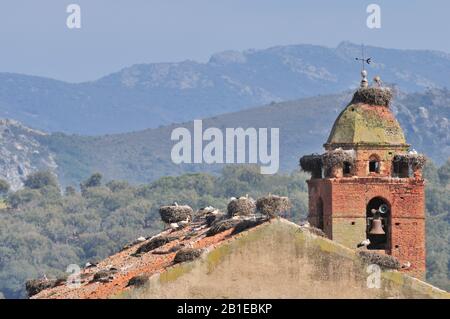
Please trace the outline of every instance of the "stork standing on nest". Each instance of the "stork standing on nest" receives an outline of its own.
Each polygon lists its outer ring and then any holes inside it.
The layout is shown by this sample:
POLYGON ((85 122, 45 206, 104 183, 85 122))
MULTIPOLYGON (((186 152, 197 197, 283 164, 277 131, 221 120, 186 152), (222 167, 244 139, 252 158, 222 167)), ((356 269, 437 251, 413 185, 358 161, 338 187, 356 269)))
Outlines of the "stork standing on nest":
POLYGON ((369 239, 366 239, 361 242, 357 244, 357 248, 365 247, 369 246, 371 242, 370 241, 369 239))
POLYGON ((373 80, 376 86, 380 88, 383 86, 382 80, 381 80, 380 76, 375 76, 373 80))

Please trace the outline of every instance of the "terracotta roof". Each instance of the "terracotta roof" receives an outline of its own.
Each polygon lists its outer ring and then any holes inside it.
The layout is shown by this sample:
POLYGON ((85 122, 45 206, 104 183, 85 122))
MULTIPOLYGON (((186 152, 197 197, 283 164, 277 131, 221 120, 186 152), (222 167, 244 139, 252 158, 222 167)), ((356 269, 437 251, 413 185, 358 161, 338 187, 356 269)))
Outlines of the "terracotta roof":
POLYGON ((127 285, 130 279, 136 276, 141 275, 151 276, 155 274, 164 272, 166 268, 173 265, 176 252, 170 252, 170 249, 178 245, 191 248, 213 249, 214 247, 234 238, 233 228, 224 231, 212 236, 206 236, 206 233, 210 228, 203 223, 193 223, 184 228, 176 231, 169 229, 147 239, 146 241, 127 245, 125 249, 107 258, 99 263, 94 267, 82 269, 81 274, 81 287, 75 288, 71 288, 64 283, 59 286, 44 290, 30 298, 35 299, 45 298, 58 299, 83 299, 108 298, 113 296, 130 288, 127 285), (177 238, 160 247, 136 257, 135 253, 138 248, 158 236, 168 236, 177 238), (101 270, 118 269, 109 282, 94 282, 93 279, 95 274, 101 270))
POLYGON ((259 298, 299 298, 304 297, 320 298, 324 297, 347 298, 385 298, 389 297, 402 298, 449 298, 448 293, 396 270, 383 270, 381 274, 382 289, 369 289, 366 285, 367 269, 357 250, 351 249, 314 233, 314 228, 297 225, 282 218, 273 218, 247 230, 235 234, 239 227, 231 228, 212 236, 206 236, 207 231, 211 229, 204 224, 192 224, 181 230, 175 231, 167 230, 158 235, 177 238, 138 257, 134 254, 141 245, 148 244, 152 239, 132 245, 99 263, 96 267, 84 269, 81 275, 83 281, 80 288, 71 288, 63 283, 59 286, 41 291, 32 298, 53 298, 58 299, 81 298, 85 299, 100 298, 163 298, 170 296, 177 298, 205 297, 224 298, 247 298, 251 296, 259 298), (174 264, 175 252, 170 252, 171 248, 182 244, 195 249, 200 248, 207 250, 203 258, 190 262, 174 264), (127 286, 130 279, 140 275, 153 278, 146 289, 161 288, 169 294, 159 294, 154 291, 145 291, 145 295, 139 295, 139 290, 127 286), (93 282, 95 273, 112 268, 117 269, 112 278, 106 282, 93 282), (191 283, 194 290, 184 290, 187 283, 191 283), (334 289, 343 286, 349 288, 344 290, 334 289))

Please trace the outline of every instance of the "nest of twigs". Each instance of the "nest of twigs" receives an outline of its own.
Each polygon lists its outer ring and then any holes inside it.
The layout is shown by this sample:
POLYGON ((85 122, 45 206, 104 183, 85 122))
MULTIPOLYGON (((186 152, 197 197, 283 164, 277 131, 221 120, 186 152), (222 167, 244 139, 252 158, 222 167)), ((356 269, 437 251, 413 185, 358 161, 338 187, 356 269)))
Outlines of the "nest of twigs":
POLYGON ((148 252, 165 245, 166 244, 176 239, 176 237, 162 236, 157 236, 152 239, 148 242, 145 243, 139 247, 136 251, 134 255, 139 255, 148 252))
POLYGON ((322 168, 323 163, 322 162, 322 156, 318 154, 312 154, 310 155, 306 155, 300 158, 300 165, 303 171, 307 172, 312 173, 320 172, 322 168))
POLYGON ((275 195, 267 195, 257 200, 256 205, 257 211, 264 215, 266 215, 272 218, 286 212, 290 210, 292 206, 290 201, 288 197, 284 197, 275 195))
POLYGON ((237 215, 240 216, 246 216, 254 214, 256 209, 256 204, 253 198, 241 197, 241 198, 235 199, 229 202, 229 203, 227 207, 227 213, 229 217, 232 217, 237 215))
POLYGON ((211 228, 206 232, 206 236, 213 236, 226 230, 230 229, 234 227, 240 222, 239 220, 231 219, 224 219, 226 220, 221 220, 216 222, 212 224, 211 228))
POLYGON ((137 287, 141 287, 148 283, 149 281, 149 277, 146 275, 138 275, 134 277, 133 277, 128 281, 127 286, 128 287, 132 286, 137 287))
POLYGON ((165 223, 175 223, 189 219, 190 220, 192 219, 193 211, 191 207, 187 205, 171 205, 169 206, 161 206, 161 207, 159 211, 161 218, 165 223))
POLYGON ((401 265, 399 261, 394 257, 390 255, 386 255, 380 254, 374 252, 366 251, 363 250, 359 252, 359 255, 365 263, 370 264, 375 264, 379 266, 384 269, 400 269, 401 265))
POLYGON ((357 90, 354 94, 351 104, 355 104, 360 103, 379 106, 384 106, 388 107, 392 99, 393 95, 389 88, 370 87, 368 88, 361 88, 357 90))
POLYGON ((354 159, 353 152, 349 151, 345 151, 339 148, 339 149, 332 150, 327 152, 322 155, 322 162, 325 170, 325 174, 326 176, 330 176, 333 168, 342 168, 344 163, 346 162, 351 165, 355 164, 354 163, 354 159))
POLYGON ((426 158, 424 155, 420 154, 402 154, 398 155, 394 155, 393 161, 397 163, 401 163, 409 165, 414 169, 422 169, 424 166, 426 162, 426 158))
POLYGON ((225 216, 225 213, 221 212, 220 212, 216 214, 209 214, 205 216, 206 226, 211 227, 213 223, 220 221, 218 220, 222 220, 225 216))
POLYGON ((176 254, 174 258, 174 263, 178 263, 187 261, 191 261, 196 259, 202 255, 203 251, 202 249, 187 248, 186 248, 179 250, 176 254))
POLYGON ((109 269, 99 270, 99 271, 95 273, 93 277, 92 282, 107 282, 111 281, 114 277, 114 273, 115 274, 119 271, 115 268, 111 268, 109 269))
POLYGON ((32 280, 28 280, 25 285, 26 290, 29 297, 33 296, 44 290, 52 288, 57 286, 65 282, 65 279, 34 279, 32 280))
POLYGON ((244 220, 239 222, 234 228, 231 234, 232 235, 233 235, 237 234, 246 230, 257 226, 263 223, 266 220, 261 219, 257 219, 255 220, 244 220))
POLYGON ((351 152, 342 150, 343 149, 337 149, 326 152, 322 156, 322 162, 325 167, 329 168, 337 166, 342 166, 344 162, 349 162, 347 163, 353 164, 354 160, 353 154, 351 152))

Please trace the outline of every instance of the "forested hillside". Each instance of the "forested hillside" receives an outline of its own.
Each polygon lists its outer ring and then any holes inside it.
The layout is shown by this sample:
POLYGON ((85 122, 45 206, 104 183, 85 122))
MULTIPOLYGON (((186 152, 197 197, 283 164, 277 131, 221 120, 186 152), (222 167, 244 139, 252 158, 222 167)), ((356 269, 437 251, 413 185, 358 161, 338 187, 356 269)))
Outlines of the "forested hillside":
MULTIPOLYGON (((149 236, 162 228, 158 212, 160 205, 175 202, 189 205, 196 209, 209 205, 225 209, 229 197, 248 194, 256 198, 268 193, 289 196, 293 203, 292 213, 286 217, 297 222, 306 217, 308 196, 305 182, 308 175, 297 170, 290 174, 262 175, 256 166, 227 166, 220 175, 215 176, 203 173, 182 175, 178 177, 165 177, 146 185, 133 186, 123 181, 111 181, 104 183, 100 174, 94 174, 82 183, 79 190, 69 186, 62 195, 53 176, 44 172, 30 175, 23 190, 3 195, 7 208, 0 209, 0 293, 8 297, 25 297, 24 284, 28 278, 61 276, 69 264, 82 264, 104 258, 140 236, 149 236)), ((450 176, 450 160, 438 170, 431 162, 426 167, 427 187, 427 209, 428 281, 440 287, 450 290, 449 272, 450 176)))

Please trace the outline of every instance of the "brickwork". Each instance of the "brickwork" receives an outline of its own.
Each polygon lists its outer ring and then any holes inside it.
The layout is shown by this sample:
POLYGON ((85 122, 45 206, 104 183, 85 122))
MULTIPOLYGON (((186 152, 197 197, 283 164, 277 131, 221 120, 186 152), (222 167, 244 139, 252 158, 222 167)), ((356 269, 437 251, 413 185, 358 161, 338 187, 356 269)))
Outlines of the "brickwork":
POLYGON ((351 104, 338 116, 327 143, 323 145, 328 153, 340 149, 353 154, 353 160, 350 164, 346 162, 346 171, 344 175, 344 162, 334 162, 323 177, 316 176, 308 181, 309 197, 309 222, 316 227, 322 227, 328 237, 351 248, 356 248, 357 244, 369 237, 367 226, 373 216, 370 212, 372 203, 381 201, 389 206, 389 214, 383 219, 385 223, 385 234, 381 246, 373 246, 373 250, 383 248, 382 252, 396 257, 403 263, 412 263, 406 271, 418 277, 423 278, 426 269, 425 260, 425 194, 421 168, 395 163, 394 159, 397 154, 408 154, 409 145, 405 141, 401 128, 388 107, 363 104, 351 104))
POLYGON ((356 245, 366 238, 366 206, 372 198, 381 197, 389 204, 391 213, 390 224, 390 235, 388 247, 385 252, 393 255, 403 262, 410 262, 412 267, 408 270, 421 278, 425 271, 425 219, 424 196, 424 180, 413 178, 372 177, 351 177, 324 179, 313 179, 308 181, 309 193, 309 221, 313 226, 318 227, 319 216, 318 203, 322 200, 324 226, 324 230, 328 237, 349 247, 356 249, 356 245))

